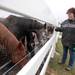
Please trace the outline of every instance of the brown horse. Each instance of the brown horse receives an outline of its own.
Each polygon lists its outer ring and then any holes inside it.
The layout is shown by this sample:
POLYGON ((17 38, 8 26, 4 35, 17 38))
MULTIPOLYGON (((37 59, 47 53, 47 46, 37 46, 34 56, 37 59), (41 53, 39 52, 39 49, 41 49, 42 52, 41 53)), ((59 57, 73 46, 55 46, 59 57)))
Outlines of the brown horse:
MULTIPOLYGON (((29 18, 19 17, 11 15, 4 19, 4 21, 2 22, 9 30, 10 31, 15 35, 17 39, 22 41, 23 45, 25 42, 25 35, 27 39, 27 49, 29 52, 33 52, 31 51, 33 50, 35 46, 34 37, 32 33, 32 32, 36 33, 40 46, 42 44, 43 45, 42 41, 43 43, 44 39, 43 41, 44 35, 45 37, 50 33, 48 32, 53 32, 53 30, 52 26, 46 23, 44 24, 41 23, 36 20, 31 19, 29 18)), ((33 53, 32 57, 34 55, 34 51, 33 53)))
MULTIPOLYGON (((15 63, 19 62, 20 60, 26 56, 26 50, 22 43, 18 41, 14 35, 1 23, 0 24, 0 44, 4 46, 7 50, 9 56, 12 62, 15 63)), ((21 67, 25 64, 27 63, 27 59, 26 59, 22 62, 18 64, 22 66, 21 67)))

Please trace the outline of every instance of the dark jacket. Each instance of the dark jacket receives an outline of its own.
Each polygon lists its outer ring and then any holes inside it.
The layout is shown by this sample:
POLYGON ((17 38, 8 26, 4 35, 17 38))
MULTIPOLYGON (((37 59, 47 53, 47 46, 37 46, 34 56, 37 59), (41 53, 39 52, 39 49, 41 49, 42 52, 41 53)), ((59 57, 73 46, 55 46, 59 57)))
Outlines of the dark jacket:
POLYGON ((65 46, 71 47, 71 46, 75 45, 75 20, 73 21, 68 19, 64 21, 61 25, 61 27, 58 27, 54 30, 57 31, 62 32, 62 44, 65 46))

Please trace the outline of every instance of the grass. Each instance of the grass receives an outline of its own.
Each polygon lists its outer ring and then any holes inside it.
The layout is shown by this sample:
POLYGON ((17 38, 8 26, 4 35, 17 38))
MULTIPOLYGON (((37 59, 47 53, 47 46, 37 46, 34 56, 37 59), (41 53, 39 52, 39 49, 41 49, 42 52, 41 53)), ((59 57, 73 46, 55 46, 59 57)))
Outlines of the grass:
POLYGON ((74 69, 71 71, 67 71, 66 72, 65 67, 67 67, 69 59, 69 55, 65 65, 59 65, 58 63, 62 56, 63 48, 61 42, 61 40, 59 39, 56 45, 56 51, 54 59, 51 61, 50 62, 48 66, 48 68, 46 74, 47 75, 75 75, 75 69, 74 69))

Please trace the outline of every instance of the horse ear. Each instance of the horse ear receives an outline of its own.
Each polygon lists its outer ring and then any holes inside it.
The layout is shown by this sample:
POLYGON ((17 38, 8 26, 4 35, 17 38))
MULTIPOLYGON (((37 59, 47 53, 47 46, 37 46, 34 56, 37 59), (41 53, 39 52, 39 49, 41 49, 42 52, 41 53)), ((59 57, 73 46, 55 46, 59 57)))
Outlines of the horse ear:
POLYGON ((19 43, 17 47, 19 50, 22 46, 22 42, 20 40, 19 43))
POLYGON ((44 29, 46 29, 46 22, 44 25, 44 29))

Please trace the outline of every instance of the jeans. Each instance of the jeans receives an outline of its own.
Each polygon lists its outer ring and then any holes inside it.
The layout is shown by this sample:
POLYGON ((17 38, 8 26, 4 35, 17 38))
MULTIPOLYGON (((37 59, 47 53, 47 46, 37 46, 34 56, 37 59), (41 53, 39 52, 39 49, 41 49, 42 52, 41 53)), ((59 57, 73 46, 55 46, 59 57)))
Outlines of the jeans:
POLYGON ((69 65, 67 66, 73 67, 75 59, 75 51, 72 49, 75 49, 71 47, 71 48, 63 46, 63 52, 62 63, 63 65, 66 61, 68 52, 69 50, 70 57, 69 61, 69 65))

